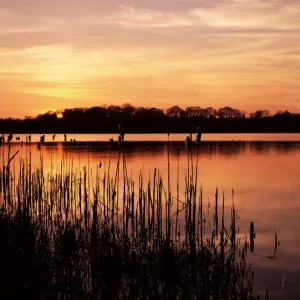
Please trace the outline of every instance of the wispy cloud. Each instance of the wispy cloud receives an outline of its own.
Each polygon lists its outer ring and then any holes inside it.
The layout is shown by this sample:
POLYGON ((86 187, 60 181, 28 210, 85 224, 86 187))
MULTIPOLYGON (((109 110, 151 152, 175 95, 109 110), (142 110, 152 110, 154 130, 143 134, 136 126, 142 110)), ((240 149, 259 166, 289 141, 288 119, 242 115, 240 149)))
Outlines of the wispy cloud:
POLYGON ((126 6, 121 5, 119 10, 107 17, 101 22, 114 24, 122 26, 126 28, 161 28, 184 27, 188 27, 197 25, 204 24, 200 19, 191 15, 187 13, 180 14, 176 14, 169 12, 163 12, 155 10, 145 9, 136 9, 132 7, 126 6))
POLYGON ((268 0, 264 1, 252 0, 157 0, 125 0, 122 5, 116 0, 107 1, 55 0, 51 1, 25 0, 0 1, 0 87, 11 92, 50 96, 60 99, 85 99, 88 106, 94 98, 100 101, 119 103, 128 102, 148 104, 150 100, 165 106, 175 103, 222 105, 246 106, 263 101, 273 105, 275 100, 285 101, 289 105, 297 105, 298 101, 300 70, 300 42, 298 38, 300 31, 300 2, 290 0, 268 0))
POLYGON ((16 27, 14 28, 0 29, 0 35, 10 35, 19 34, 34 33, 38 33, 42 32, 43 33, 49 31, 54 31, 54 28, 50 27, 31 27, 26 28, 20 27, 18 28, 16 27))
POLYGON ((299 18, 300 12, 300 3, 292 3, 279 5, 280 1, 244 1, 219 1, 216 5, 207 7, 195 7, 188 10, 175 13, 148 9, 137 9, 133 7, 121 5, 117 11, 111 15, 105 18, 104 22, 109 22, 129 28, 161 28, 186 27, 223 28, 243 28, 263 30, 265 28, 271 28, 279 30, 300 30, 299 18))

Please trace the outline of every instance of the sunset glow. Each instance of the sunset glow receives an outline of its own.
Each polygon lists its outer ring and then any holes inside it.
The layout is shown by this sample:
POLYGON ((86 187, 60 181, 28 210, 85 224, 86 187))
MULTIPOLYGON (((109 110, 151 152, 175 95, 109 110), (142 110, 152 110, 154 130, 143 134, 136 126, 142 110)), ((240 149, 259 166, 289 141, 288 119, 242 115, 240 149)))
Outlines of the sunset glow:
POLYGON ((120 105, 128 102, 138 106, 155 106, 163 108, 177 104, 183 107, 192 105, 220 107, 228 105, 247 110, 266 109, 287 109, 296 112, 300 110, 300 47, 299 30, 300 2, 295 0, 228 0, 180 0, 150 1, 142 0, 108 1, 54 0, 50 1, 30 0, 0 0, 0 117, 23 117, 27 115, 35 115, 51 107, 57 109, 111 104, 120 105))

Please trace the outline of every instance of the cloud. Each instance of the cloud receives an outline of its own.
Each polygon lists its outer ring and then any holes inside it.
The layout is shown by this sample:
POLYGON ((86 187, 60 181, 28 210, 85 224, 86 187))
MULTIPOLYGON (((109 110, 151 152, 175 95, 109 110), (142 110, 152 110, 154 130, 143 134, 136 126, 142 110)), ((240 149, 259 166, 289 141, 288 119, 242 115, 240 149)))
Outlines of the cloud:
POLYGON ((0 1, 0 88, 23 94, 50 95, 58 99, 87 99, 98 99, 102 101, 144 103, 176 103, 186 102, 192 105, 202 103, 214 105, 256 103, 262 101, 272 104, 276 99, 292 106, 298 101, 299 86, 300 42, 298 38, 300 29, 299 17, 300 13, 300 4, 295 1, 268 0, 263 2, 254 0, 175 0, 158 1, 124 0, 121 6, 119 1, 69 0, 62 1, 20 0, 0 1))
POLYGON ((107 17, 103 22, 107 22, 129 28, 171 28, 182 27, 213 28, 238 29, 255 29, 258 31, 271 28, 275 30, 299 30, 300 26, 298 20, 300 12, 300 3, 278 5, 279 1, 268 1, 264 2, 256 1, 219 1, 214 6, 202 7, 195 7, 188 10, 175 13, 148 9, 137 9, 131 6, 127 6, 121 5, 118 11, 107 17))
POLYGON ((51 27, 31 27, 26 28, 20 27, 18 28, 12 28, 4 29, 0 29, 0 35, 11 35, 18 34, 35 33, 43 33, 48 31, 52 31, 55 30, 51 27))
POLYGON ((101 22, 105 23, 109 23, 119 25, 126 28, 160 28, 183 27, 188 27, 196 25, 201 23, 201 20, 194 18, 189 18, 189 16, 184 14, 182 15, 177 15, 173 13, 167 13, 159 11, 152 10, 146 9, 136 9, 132 7, 125 6, 121 5, 119 11, 105 18, 106 19, 101 22))

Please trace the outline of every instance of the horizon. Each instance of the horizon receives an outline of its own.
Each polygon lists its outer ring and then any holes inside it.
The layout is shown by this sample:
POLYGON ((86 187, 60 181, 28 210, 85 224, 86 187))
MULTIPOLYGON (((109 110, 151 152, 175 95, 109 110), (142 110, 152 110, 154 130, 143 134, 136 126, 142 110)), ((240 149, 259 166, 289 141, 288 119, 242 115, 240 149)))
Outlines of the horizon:
MULTIPOLYGON (((146 106, 135 106, 131 103, 124 103, 116 106, 122 108, 127 105, 134 107, 136 109, 142 108, 149 109, 153 108, 162 110, 165 115, 168 109, 177 106, 185 111, 188 108, 197 108, 205 110, 209 108, 213 108, 217 113, 221 108, 228 107, 232 109, 237 110, 245 114, 246 118, 249 118, 251 114, 260 111, 267 111, 272 116, 280 112, 288 112, 292 114, 300 114, 300 110, 293 111, 286 109, 276 109, 270 110, 266 108, 261 107, 252 111, 248 111, 234 107, 227 106, 217 107, 202 107, 198 105, 192 106, 184 106, 175 104, 173 105, 161 108, 162 107, 146 106)), ((24 120, 27 118, 32 119, 38 118, 39 116, 49 114, 56 114, 58 119, 63 118, 63 112, 66 110, 74 110, 79 109, 85 111, 91 108, 96 107, 102 107, 106 109, 111 105, 103 104, 102 105, 86 107, 75 107, 55 109, 51 109, 38 113, 35 115, 28 115, 16 117, 10 116, 1 117, 1 112, 0 115, 0 119, 5 120, 5 119, 24 120)), ((114 106, 113 104, 110 106, 114 106)))
POLYGON ((201 298, 299 300, 300 260, 299 210, 300 102, 300 0, 27 0, 0 0, 0 226, 2 267, 4 278, 0 283, 0 293, 3 299, 20 299, 19 294, 30 299, 197 299, 201 298))
POLYGON ((248 112, 263 109, 273 112, 280 110, 300 112, 299 98, 300 58, 299 21, 300 3, 292 0, 268 0, 263 2, 256 0, 191 0, 141 1, 133 0, 104 2, 72 0, 44 2, 33 0, 22 0, 0 1, 0 16, 1 20, 0 39, 0 118, 34 116, 52 110, 67 108, 101 106, 105 104, 118 105, 129 103, 135 106, 152 106, 164 109, 176 103, 180 106, 222 107, 226 106, 237 107, 248 112))

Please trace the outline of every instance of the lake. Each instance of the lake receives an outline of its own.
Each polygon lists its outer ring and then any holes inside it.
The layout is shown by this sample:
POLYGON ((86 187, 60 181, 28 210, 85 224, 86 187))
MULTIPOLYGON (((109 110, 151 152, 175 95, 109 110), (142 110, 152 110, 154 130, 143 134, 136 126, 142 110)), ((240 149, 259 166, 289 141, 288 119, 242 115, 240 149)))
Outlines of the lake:
MULTIPOLYGON (((181 198, 185 191, 185 177, 188 171, 188 159, 191 167, 196 168, 198 155, 198 181, 203 187, 204 199, 205 203, 213 203, 216 187, 225 194, 225 206, 230 207, 232 203, 232 188, 234 191, 234 200, 240 219, 238 220, 240 236, 249 235, 250 222, 254 222, 256 235, 255 242, 255 254, 249 254, 249 259, 255 271, 256 290, 269 290, 272 299, 300 299, 300 292, 297 285, 300 280, 300 236, 297 231, 300 226, 300 170, 298 164, 300 160, 300 134, 203 134, 201 143, 199 147, 193 146, 192 156, 188 154, 184 146, 185 134, 170 134, 168 143, 168 134, 126 134, 124 148, 127 170, 136 182, 142 172, 146 181, 153 176, 154 168, 158 168, 166 184, 168 173, 168 155, 170 162, 170 176, 172 193, 176 194, 176 183, 179 178, 179 192, 181 198), (280 243, 277 249, 275 258, 265 258, 274 256, 274 230, 280 243), (181 149, 177 157, 177 148, 181 149)), ((19 158, 29 157, 30 152, 33 166, 38 166, 42 157, 44 163, 45 171, 58 168, 62 162, 72 162, 74 168, 78 170, 85 166, 92 170, 101 163, 103 171, 107 168, 110 159, 113 173, 119 158, 119 147, 115 144, 110 148, 109 141, 110 137, 117 141, 117 134, 86 134, 68 135, 67 139, 76 139, 76 144, 63 143, 64 135, 55 135, 54 143, 50 134, 45 136, 46 144, 41 146, 41 152, 37 148, 36 143, 41 135, 31 135, 31 143, 25 143, 26 135, 15 134, 11 148, 11 155, 19 151, 11 166, 17 170, 19 158), (24 144, 16 141, 17 136, 24 144)), ((1 160, 7 157, 8 147, 5 143, 1 151, 1 160)))

